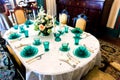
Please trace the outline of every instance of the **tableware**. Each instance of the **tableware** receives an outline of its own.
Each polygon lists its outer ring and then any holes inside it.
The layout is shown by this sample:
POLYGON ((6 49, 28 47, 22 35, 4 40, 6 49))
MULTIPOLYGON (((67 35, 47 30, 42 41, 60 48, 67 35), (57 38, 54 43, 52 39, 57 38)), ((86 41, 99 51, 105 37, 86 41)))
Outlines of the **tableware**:
POLYGON ((15 32, 14 32, 10 34, 8 38, 11 39, 15 39, 20 37, 21 35, 15 32))
POLYGON ((68 49, 68 47, 69 43, 62 43, 62 48, 64 49, 68 49))
POLYGON ((25 25, 29 25, 33 24, 33 22, 29 20, 28 19, 25 23, 25 25))
POLYGON ((42 55, 45 55, 43 54, 45 53, 41 54, 33 58, 26 61, 27 63, 31 63, 39 59, 41 59, 42 55))
POLYGON ((80 46, 76 48, 73 52, 74 55, 80 58, 86 58, 90 56, 90 53, 85 46, 80 46))
POLYGON ((49 46, 50 42, 48 41, 44 41, 43 43, 45 52, 49 51, 49 46))
POLYGON ((21 56, 25 58, 27 58, 35 56, 38 52, 38 48, 34 47, 29 45, 30 46, 25 46, 21 52, 20 53, 21 56))
POLYGON ((68 47, 69 43, 62 43, 62 46, 60 48, 61 51, 69 51, 70 49, 69 45, 68 47))
POLYGON ((26 25, 27 28, 29 28, 29 25, 26 25))
POLYGON ((21 25, 20 28, 20 33, 24 33, 25 30, 23 25, 21 25))
POLYGON ((24 34, 26 38, 29 37, 29 31, 28 30, 24 30, 24 34))
POLYGON ((79 43, 80 37, 74 37, 74 43, 75 45, 79 45, 79 43))
POLYGON ((65 33, 69 33, 68 32, 69 27, 68 26, 65 26, 64 30, 65 28, 65 33))
POLYGON ((77 64, 81 63, 80 62, 77 58, 73 57, 70 53, 67 53, 67 55, 69 58, 71 60, 77 64))
POLYGON ((57 41, 57 42, 61 41, 60 34, 61 33, 54 33, 55 41, 57 41))
POLYGON ((83 32, 80 28, 75 28, 71 30, 72 33, 77 34, 79 33, 80 34, 84 33, 83 32))
POLYGON ((77 33, 77 35, 76 33, 74 37, 76 37, 80 38, 80 33, 77 33))
POLYGON ((64 34, 64 31, 63 30, 59 30, 57 31, 61 34, 60 35, 64 34))
POLYGON ((34 45, 40 45, 41 43, 40 38, 35 38, 33 44, 34 45))
POLYGON ((18 29, 18 25, 14 25, 13 27, 16 31, 18 29))

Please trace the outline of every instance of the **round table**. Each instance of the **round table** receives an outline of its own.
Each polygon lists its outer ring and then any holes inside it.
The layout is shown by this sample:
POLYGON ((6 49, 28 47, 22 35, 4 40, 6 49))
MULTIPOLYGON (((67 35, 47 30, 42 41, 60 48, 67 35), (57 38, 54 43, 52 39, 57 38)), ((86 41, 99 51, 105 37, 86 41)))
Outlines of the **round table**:
MULTIPOLYGON (((38 36, 38 31, 35 31, 33 25, 30 25, 27 29, 25 25, 23 25, 25 29, 29 31, 29 37, 24 37, 24 33, 20 33, 19 27, 17 31, 13 28, 9 29, 5 34, 4 37, 12 48, 18 57, 26 68, 26 80, 31 80, 35 79, 44 80, 80 80, 81 77, 87 74, 89 70, 93 68, 94 65, 100 65, 100 60, 101 56, 100 51, 100 45, 98 40, 92 35, 86 32, 84 32, 81 34, 81 38, 79 42, 79 45, 75 45, 74 42, 74 35, 70 30, 74 28, 70 27, 68 33, 65 33, 60 36, 61 40, 62 41, 56 42, 55 39, 54 34, 52 33, 48 36, 41 36, 43 35, 38 36), (38 52, 35 56, 31 57, 22 57, 20 54, 24 47, 28 46, 26 45, 30 45, 34 47, 38 48, 38 52), (86 58, 83 58, 77 57, 73 54, 74 50, 80 46, 82 45, 86 45, 84 46, 89 50, 90 54, 90 56, 86 58), (69 46, 70 50, 66 51, 62 51, 60 50, 62 43, 66 43, 64 42, 69 43, 69 46), (14 32, 15 32, 21 35, 20 38, 16 39, 8 39, 9 35, 14 32), (77 63, 73 68, 72 64, 69 64, 63 60, 70 58, 69 57, 68 54, 71 55, 69 56, 75 60, 71 62, 74 64, 74 61, 77 61, 77 63), (49 47, 50 48, 49 51, 45 52, 44 49, 43 43, 44 41, 48 41, 50 42, 49 47), (42 43, 39 45, 38 46, 34 45, 33 44, 35 38, 40 38, 40 39, 42 43), (41 58, 35 60, 30 62, 28 61, 30 60, 41 54, 43 54, 41 58)), ((59 29, 63 30, 65 28, 63 27, 61 28, 57 27, 53 29, 53 32, 59 29)))

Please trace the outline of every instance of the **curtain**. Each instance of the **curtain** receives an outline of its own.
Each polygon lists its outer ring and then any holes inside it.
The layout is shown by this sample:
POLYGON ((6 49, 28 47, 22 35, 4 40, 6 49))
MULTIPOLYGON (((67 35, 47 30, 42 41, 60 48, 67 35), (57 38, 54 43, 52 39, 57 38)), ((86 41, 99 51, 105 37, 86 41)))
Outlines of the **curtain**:
POLYGON ((56 0, 46 0, 46 4, 47 14, 54 16, 56 16, 56 0))
POLYGON ((108 20, 107 25, 107 27, 114 29, 117 17, 120 7, 120 0, 114 0, 113 4, 112 5, 111 9, 108 20))

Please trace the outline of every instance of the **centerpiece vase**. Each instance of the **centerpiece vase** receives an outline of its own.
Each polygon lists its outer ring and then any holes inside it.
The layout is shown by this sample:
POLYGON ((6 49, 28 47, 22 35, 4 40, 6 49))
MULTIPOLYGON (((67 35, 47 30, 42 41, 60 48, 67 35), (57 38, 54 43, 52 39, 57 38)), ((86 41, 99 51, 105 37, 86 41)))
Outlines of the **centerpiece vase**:
POLYGON ((41 32, 43 36, 49 36, 51 32, 51 28, 53 27, 48 27, 50 28, 45 28, 45 30, 41 32))
POLYGON ((47 36, 51 34, 48 32, 48 28, 46 28, 43 32, 42 30, 42 35, 45 36, 47 36))

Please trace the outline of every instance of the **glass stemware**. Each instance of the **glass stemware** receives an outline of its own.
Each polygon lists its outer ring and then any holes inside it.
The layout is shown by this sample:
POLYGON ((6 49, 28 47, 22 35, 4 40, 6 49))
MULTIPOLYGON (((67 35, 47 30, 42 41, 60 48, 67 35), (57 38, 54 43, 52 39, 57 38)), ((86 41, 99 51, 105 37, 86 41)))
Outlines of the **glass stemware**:
POLYGON ((49 46, 50 42, 48 41, 44 41, 43 43, 45 52, 49 51, 49 46))
POLYGON ((57 42, 61 41, 60 34, 61 33, 54 33, 55 41, 57 41, 57 42))

